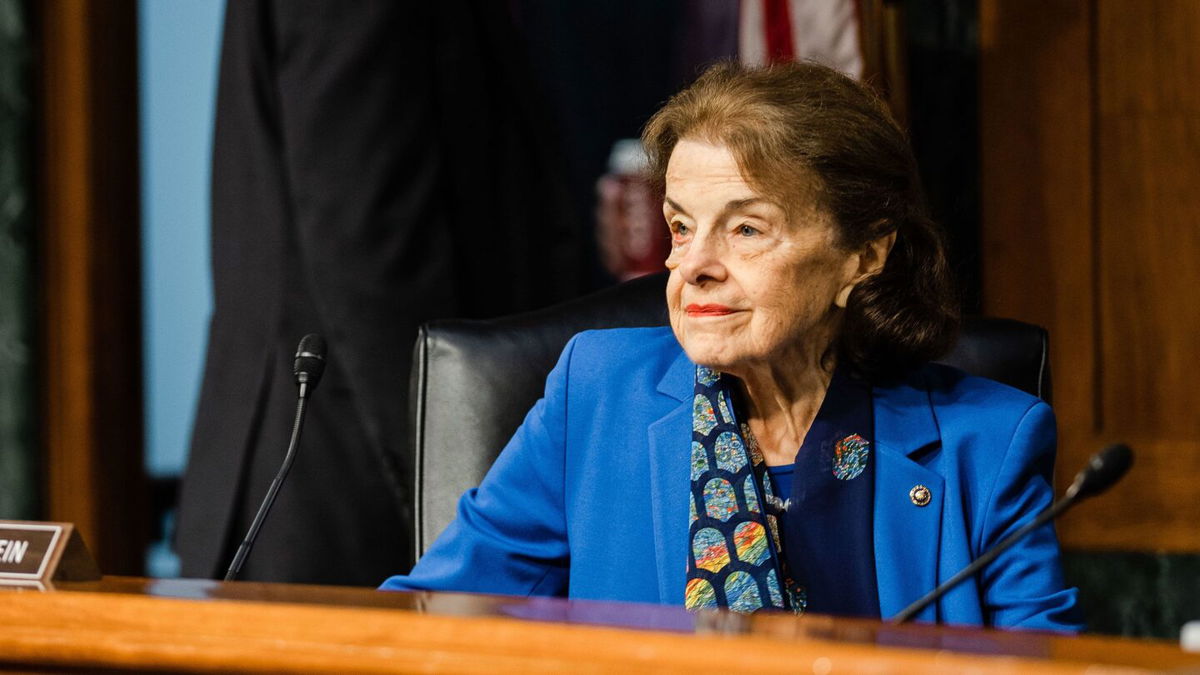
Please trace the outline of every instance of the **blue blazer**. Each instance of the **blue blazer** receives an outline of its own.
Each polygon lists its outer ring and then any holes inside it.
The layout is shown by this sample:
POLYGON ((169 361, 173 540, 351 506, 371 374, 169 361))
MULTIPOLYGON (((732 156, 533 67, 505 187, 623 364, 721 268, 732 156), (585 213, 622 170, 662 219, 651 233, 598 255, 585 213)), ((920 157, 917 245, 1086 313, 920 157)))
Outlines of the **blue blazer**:
MULTIPOLYGON (((454 521, 408 575, 389 578, 381 587, 390 590, 444 590, 683 605, 689 516, 689 466, 694 368, 668 327, 588 331, 571 339, 547 381, 546 390, 479 486, 463 495, 454 521)), ((1045 402, 1014 389, 943 366, 929 365, 915 373, 902 385, 874 388, 876 463, 874 536, 880 615, 891 617, 1051 504, 1055 433, 1053 412, 1045 402), (917 507, 908 495, 916 484, 930 488, 932 500, 917 507)), ((1002 555, 981 574, 955 588, 917 618, 923 621, 1075 631, 1077 590, 1065 588, 1054 529, 1048 524, 1002 555)))

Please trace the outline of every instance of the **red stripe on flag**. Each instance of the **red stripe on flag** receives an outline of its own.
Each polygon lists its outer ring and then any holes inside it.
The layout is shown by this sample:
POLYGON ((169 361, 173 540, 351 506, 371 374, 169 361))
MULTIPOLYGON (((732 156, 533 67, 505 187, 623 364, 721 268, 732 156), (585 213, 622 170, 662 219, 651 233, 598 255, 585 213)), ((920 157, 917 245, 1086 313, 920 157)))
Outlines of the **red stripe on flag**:
POLYGON ((794 39, 789 7, 789 0, 764 0, 764 26, 766 38, 767 61, 771 63, 788 62, 795 59, 794 39))

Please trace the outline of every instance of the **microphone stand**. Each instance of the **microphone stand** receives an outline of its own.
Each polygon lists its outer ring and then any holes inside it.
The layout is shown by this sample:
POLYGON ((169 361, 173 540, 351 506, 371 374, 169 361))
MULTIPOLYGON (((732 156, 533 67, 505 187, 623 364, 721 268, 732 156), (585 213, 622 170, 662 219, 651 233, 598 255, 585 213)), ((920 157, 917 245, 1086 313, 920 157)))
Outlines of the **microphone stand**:
POLYGON ((1060 515, 1081 499, 1099 494, 1116 482, 1127 472, 1132 462, 1132 452, 1125 444, 1113 444, 1092 456, 1062 497, 1028 523, 1019 528, 1001 542, 944 582, 899 612, 889 623, 900 624, 908 621, 951 589, 972 576, 1029 533, 1060 515))
POLYGON ((244 539, 237 550, 224 578, 227 582, 236 578, 251 550, 260 530, 295 459, 308 396, 315 388, 323 373, 325 365, 325 342, 318 334, 308 334, 300 341, 295 358, 293 371, 298 387, 298 396, 295 419, 289 443, 283 463, 270 485, 266 495, 258 510, 244 539))
POLYGON ((306 402, 306 384, 301 384, 292 433, 283 463, 270 485, 265 498, 261 504, 244 539, 240 545, 224 578, 225 581, 231 581, 236 578, 251 550, 259 531, 269 512, 297 454, 298 441, 303 422, 306 402))
POLYGON ((1068 494, 1045 510, 1034 519, 1007 537, 999 544, 972 562, 949 579, 908 606, 889 621, 894 624, 901 624, 910 620, 918 613, 945 593, 976 573, 994 560, 1002 553, 1031 532, 1062 513, 1075 503, 1078 493, 1069 490, 1068 494))

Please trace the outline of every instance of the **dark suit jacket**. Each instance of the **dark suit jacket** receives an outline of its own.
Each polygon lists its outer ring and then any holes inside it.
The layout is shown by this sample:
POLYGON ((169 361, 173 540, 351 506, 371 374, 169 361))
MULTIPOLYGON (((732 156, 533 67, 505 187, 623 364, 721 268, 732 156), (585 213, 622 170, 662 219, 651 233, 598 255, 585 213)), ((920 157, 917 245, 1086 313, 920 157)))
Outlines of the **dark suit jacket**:
POLYGON ((215 300, 201 397, 182 494, 176 541, 185 576, 208 577, 222 573, 283 457, 297 393, 289 364, 300 335, 319 331, 329 342, 328 368, 311 404, 298 458, 240 578, 295 582, 375 584, 411 558, 410 469, 402 454, 410 349, 417 325, 433 317, 499 315, 546 304, 575 294, 576 232, 569 224, 547 124, 538 117, 502 3, 445 1, 430 3, 241 0, 228 3, 220 68, 212 179, 212 262, 215 300))

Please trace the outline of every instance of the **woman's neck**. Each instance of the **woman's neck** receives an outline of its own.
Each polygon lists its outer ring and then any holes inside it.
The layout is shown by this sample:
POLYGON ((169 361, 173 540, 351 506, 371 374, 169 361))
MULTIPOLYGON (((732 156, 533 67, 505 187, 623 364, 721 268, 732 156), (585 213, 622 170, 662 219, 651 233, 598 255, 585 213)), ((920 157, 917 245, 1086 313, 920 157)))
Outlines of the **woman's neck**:
POLYGON ((742 386, 748 422, 768 465, 782 465, 794 462, 795 456, 823 403, 832 378, 834 363, 828 354, 813 355, 774 360, 771 364, 748 368, 738 375, 742 386))

